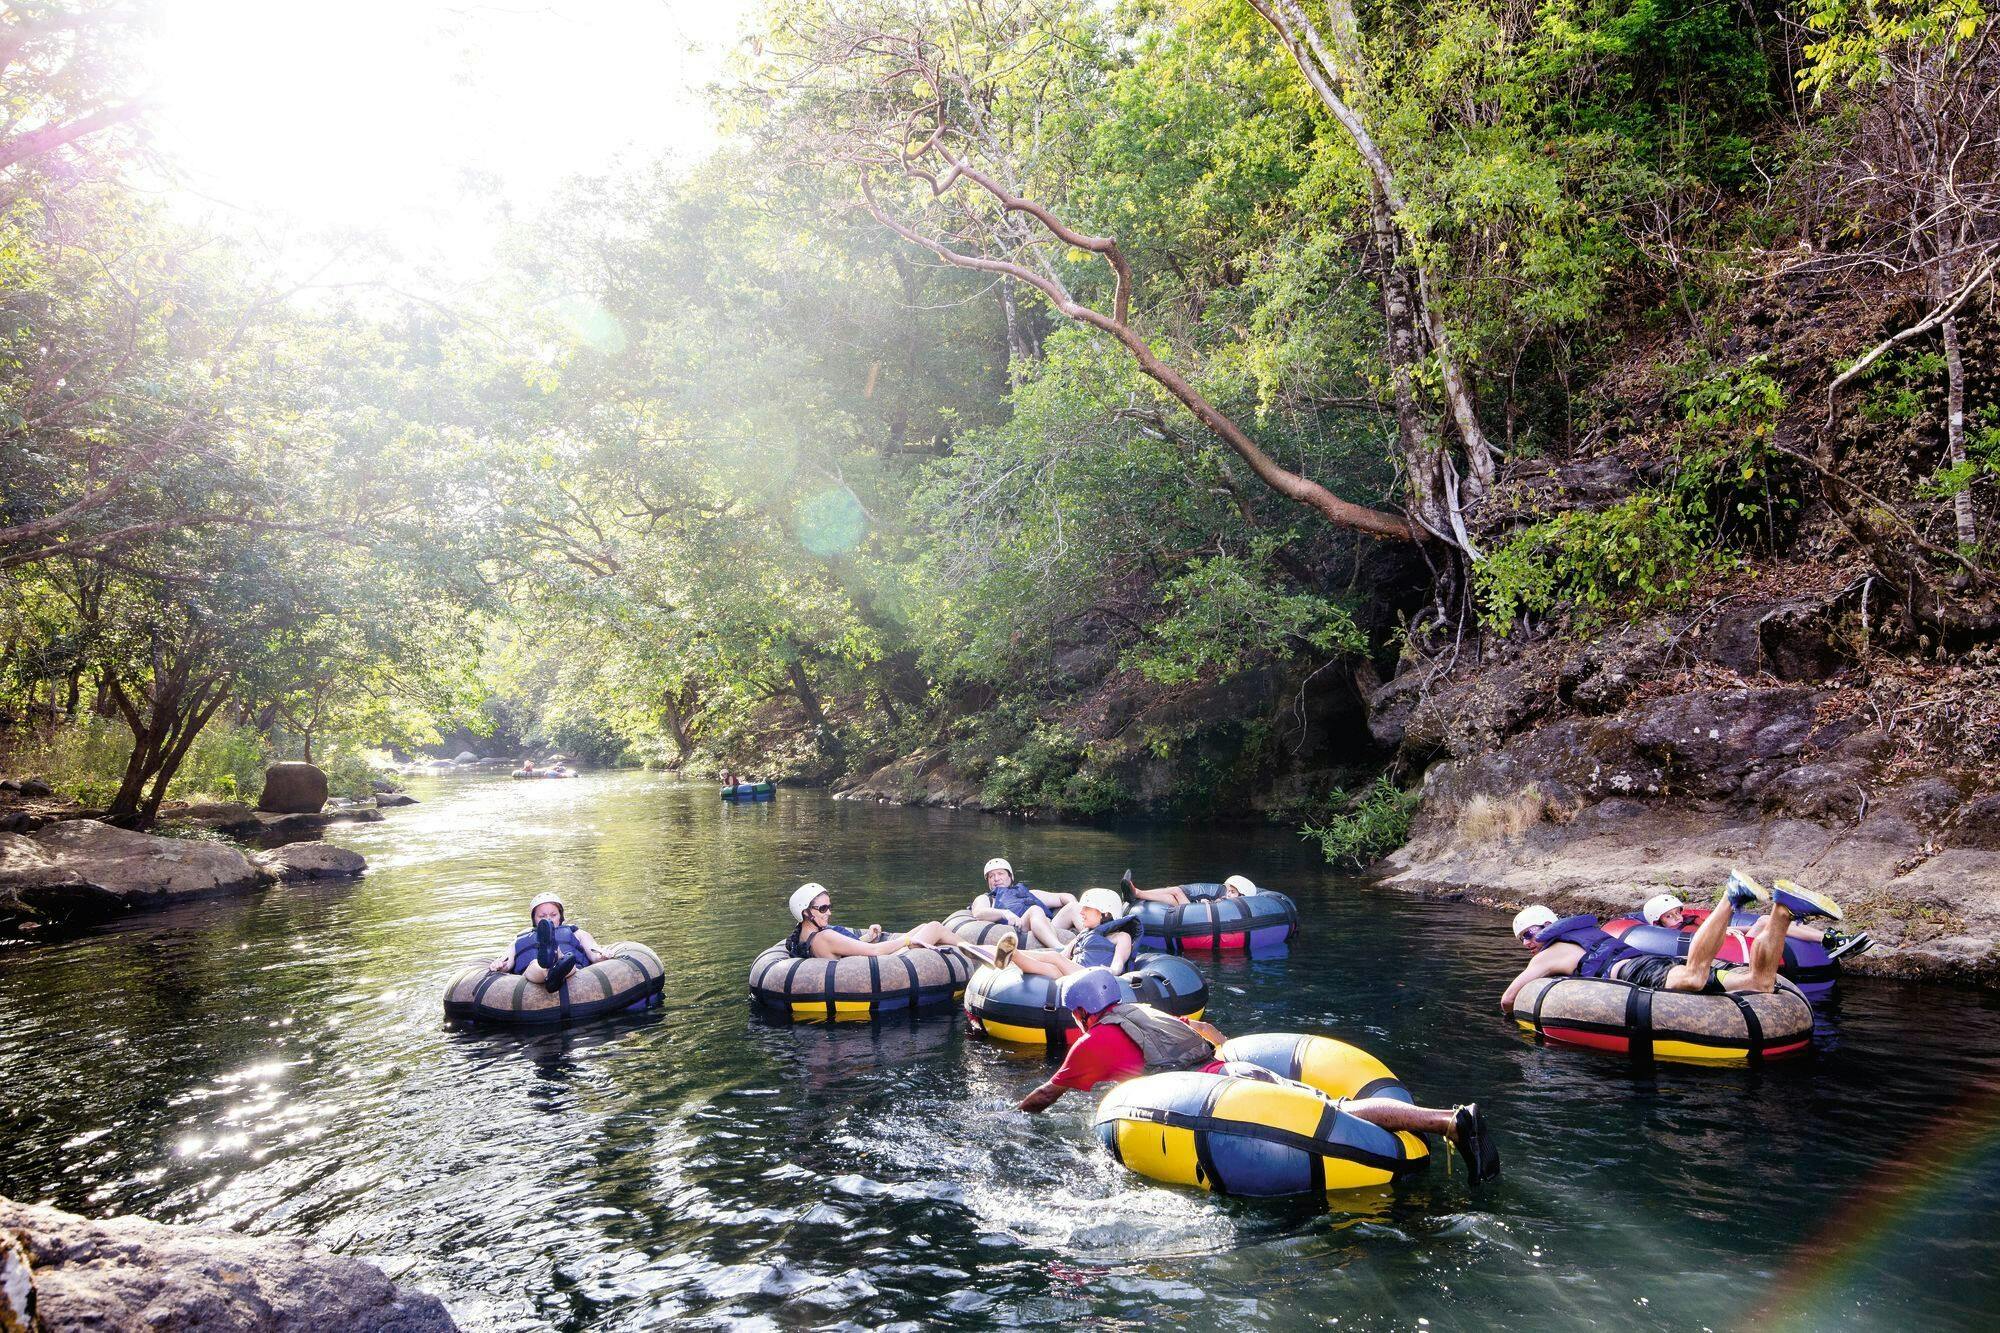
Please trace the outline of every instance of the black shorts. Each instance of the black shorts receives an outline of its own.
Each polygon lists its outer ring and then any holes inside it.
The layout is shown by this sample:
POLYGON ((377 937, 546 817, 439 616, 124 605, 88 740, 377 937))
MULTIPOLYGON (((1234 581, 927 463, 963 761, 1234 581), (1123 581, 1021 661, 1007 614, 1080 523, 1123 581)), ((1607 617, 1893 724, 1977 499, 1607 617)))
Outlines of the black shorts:
MULTIPOLYGON (((1648 956, 1618 964, 1613 969, 1613 977, 1644 988, 1656 990, 1664 989, 1668 974, 1676 967, 1682 965, 1680 960, 1659 956, 1648 956)), ((1720 980, 1721 966, 1711 964, 1706 984, 1696 994, 1724 994, 1725 989, 1720 980)))

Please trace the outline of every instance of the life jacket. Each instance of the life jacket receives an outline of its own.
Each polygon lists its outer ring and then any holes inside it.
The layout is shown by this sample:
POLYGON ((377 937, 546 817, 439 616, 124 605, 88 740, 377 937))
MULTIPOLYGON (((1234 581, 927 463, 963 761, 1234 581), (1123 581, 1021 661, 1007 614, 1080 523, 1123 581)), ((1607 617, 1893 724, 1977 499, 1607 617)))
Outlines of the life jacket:
POLYGON ((1643 956, 1644 951, 1631 946, 1602 930, 1596 917, 1589 915, 1578 915, 1564 918, 1542 929, 1535 938, 1543 949, 1558 943, 1574 944, 1582 950, 1583 955, 1575 974, 1584 978, 1604 978, 1614 965, 1629 958, 1643 956))
POLYGON ((1183 1021, 1144 1004, 1120 1002, 1100 1017, 1098 1023, 1109 1023, 1118 1028, 1139 1047, 1148 1072, 1173 1071, 1196 1069, 1216 1059, 1215 1048, 1183 1021))
POLYGON ((1112 967, 1115 956, 1115 941, 1110 937, 1120 931, 1131 931, 1139 920, 1135 914, 1102 923, 1091 931, 1080 934, 1068 944, 1066 951, 1068 957, 1086 967, 1112 967))
MULTIPOLYGON (((554 943, 558 955, 567 953, 574 956, 578 968, 590 965, 589 953, 577 937, 577 928, 566 924, 558 924, 553 927, 554 943)), ((536 932, 531 930, 518 937, 514 949, 512 972, 516 974, 525 973, 528 964, 537 961, 538 946, 536 932)))
POLYGON ((1000 889, 989 889, 986 895, 994 908, 1019 916, 1024 916, 1032 908, 1046 908, 1040 899, 1022 882, 1016 881, 1000 889))
MULTIPOLYGON (((801 930, 796 926, 785 942, 785 949, 791 957, 799 959, 810 959, 816 957, 809 942, 801 938, 801 930)), ((844 926, 829 925, 821 929, 829 930, 852 939, 860 939, 858 933, 844 926)))

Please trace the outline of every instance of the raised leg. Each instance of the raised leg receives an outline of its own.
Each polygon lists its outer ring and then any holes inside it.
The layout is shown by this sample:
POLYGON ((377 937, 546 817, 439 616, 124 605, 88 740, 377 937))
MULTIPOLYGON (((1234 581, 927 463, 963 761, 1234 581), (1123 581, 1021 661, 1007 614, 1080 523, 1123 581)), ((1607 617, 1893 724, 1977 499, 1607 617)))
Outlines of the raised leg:
POLYGON ((1416 1106, 1391 1098, 1347 1099, 1339 1103, 1342 1110, 1386 1130, 1450 1136, 1454 1112, 1416 1106))
POLYGON ((931 947, 958 943, 957 936, 940 922, 932 921, 923 923, 899 937, 906 946, 910 944, 919 944, 931 947))
POLYGON ((1057 932, 1046 913, 1040 907, 1032 907, 1021 917, 1026 932, 1037 942, 1047 948, 1059 949, 1067 940, 1057 932))
POLYGON ((1722 976, 1723 984, 1727 990, 1766 992, 1774 990, 1777 976, 1784 957, 1784 946, 1793 915, 1782 903, 1774 903, 1769 916, 1770 925, 1755 938, 1749 967, 1727 969, 1722 976))
POLYGON ((1045 950, 1016 950, 1012 956, 1012 962, 1024 973, 1058 979, 1080 970, 1080 966, 1061 952, 1045 950))

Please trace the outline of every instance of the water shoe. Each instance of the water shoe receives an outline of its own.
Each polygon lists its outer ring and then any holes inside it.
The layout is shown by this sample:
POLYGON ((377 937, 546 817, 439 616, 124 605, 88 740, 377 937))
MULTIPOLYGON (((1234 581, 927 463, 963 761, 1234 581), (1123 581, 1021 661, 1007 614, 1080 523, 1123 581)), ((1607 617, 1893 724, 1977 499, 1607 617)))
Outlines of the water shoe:
POLYGON ((1768 903, 1772 901, 1772 894, 1754 879, 1739 870, 1732 869, 1723 894, 1724 899, 1735 909, 1743 909, 1753 903, 1768 903))
POLYGON ((1787 878, 1774 881, 1772 900, 1788 909, 1797 920, 1804 921, 1820 916, 1836 921, 1843 919, 1843 911, 1829 896, 1818 891, 1807 889, 1787 878))
POLYGON ((1487 1124, 1478 1104, 1466 1104, 1454 1109, 1450 1140, 1466 1163, 1469 1182, 1477 1186, 1501 1173, 1500 1157, 1491 1140, 1487 1124))
POLYGON ((1830 929, 1824 933, 1823 942, 1830 961, 1849 954, 1858 956, 1871 948, 1874 942, 1868 932, 1862 931, 1849 935, 1830 929))
POLYGON ((576 970, 577 961, 574 955, 565 953, 558 957, 552 965, 547 968, 548 975, 543 984, 548 991, 553 992, 560 990, 571 974, 576 970))
POLYGON ((534 925, 534 931, 536 938, 536 962, 546 971, 552 969, 557 960, 553 931, 554 927, 550 920, 544 918, 536 921, 534 925))

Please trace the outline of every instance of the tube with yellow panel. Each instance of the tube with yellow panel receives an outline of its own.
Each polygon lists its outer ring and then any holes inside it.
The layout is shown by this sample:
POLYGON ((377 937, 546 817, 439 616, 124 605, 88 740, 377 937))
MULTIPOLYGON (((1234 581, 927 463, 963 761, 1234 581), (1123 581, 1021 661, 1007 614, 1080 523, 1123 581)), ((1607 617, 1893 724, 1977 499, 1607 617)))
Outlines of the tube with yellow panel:
POLYGON ((1430 1151, 1418 1135, 1386 1130, 1343 1112, 1338 1103, 1342 1098, 1383 1097, 1414 1103, 1412 1098, 1379 1059, 1332 1038, 1275 1032, 1234 1038, 1217 1053, 1220 1060, 1250 1063, 1293 1082, 1267 1083, 1220 1073, 1164 1073, 1137 1078, 1112 1089, 1097 1108, 1096 1129, 1100 1139, 1125 1166, 1152 1179, 1244 1197, 1278 1197, 1381 1186, 1423 1167, 1430 1151))
MULTIPOLYGON (((1012 1044, 1063 1049, 1081 1035, 1069 1013, 1058 1003, 1056 979, 1008 968, 979 967, 965 990, 964 1005, 968 1026, 990 1038, 1012 1044)), ((1167 955, 1142 955, 1135 957, 1120 979, 1124 1000, 1141 1002, 1178 1017, 1201 1018, 1207 1004, 1208 988, 1200 972, 1185 960, 1167 955)))

